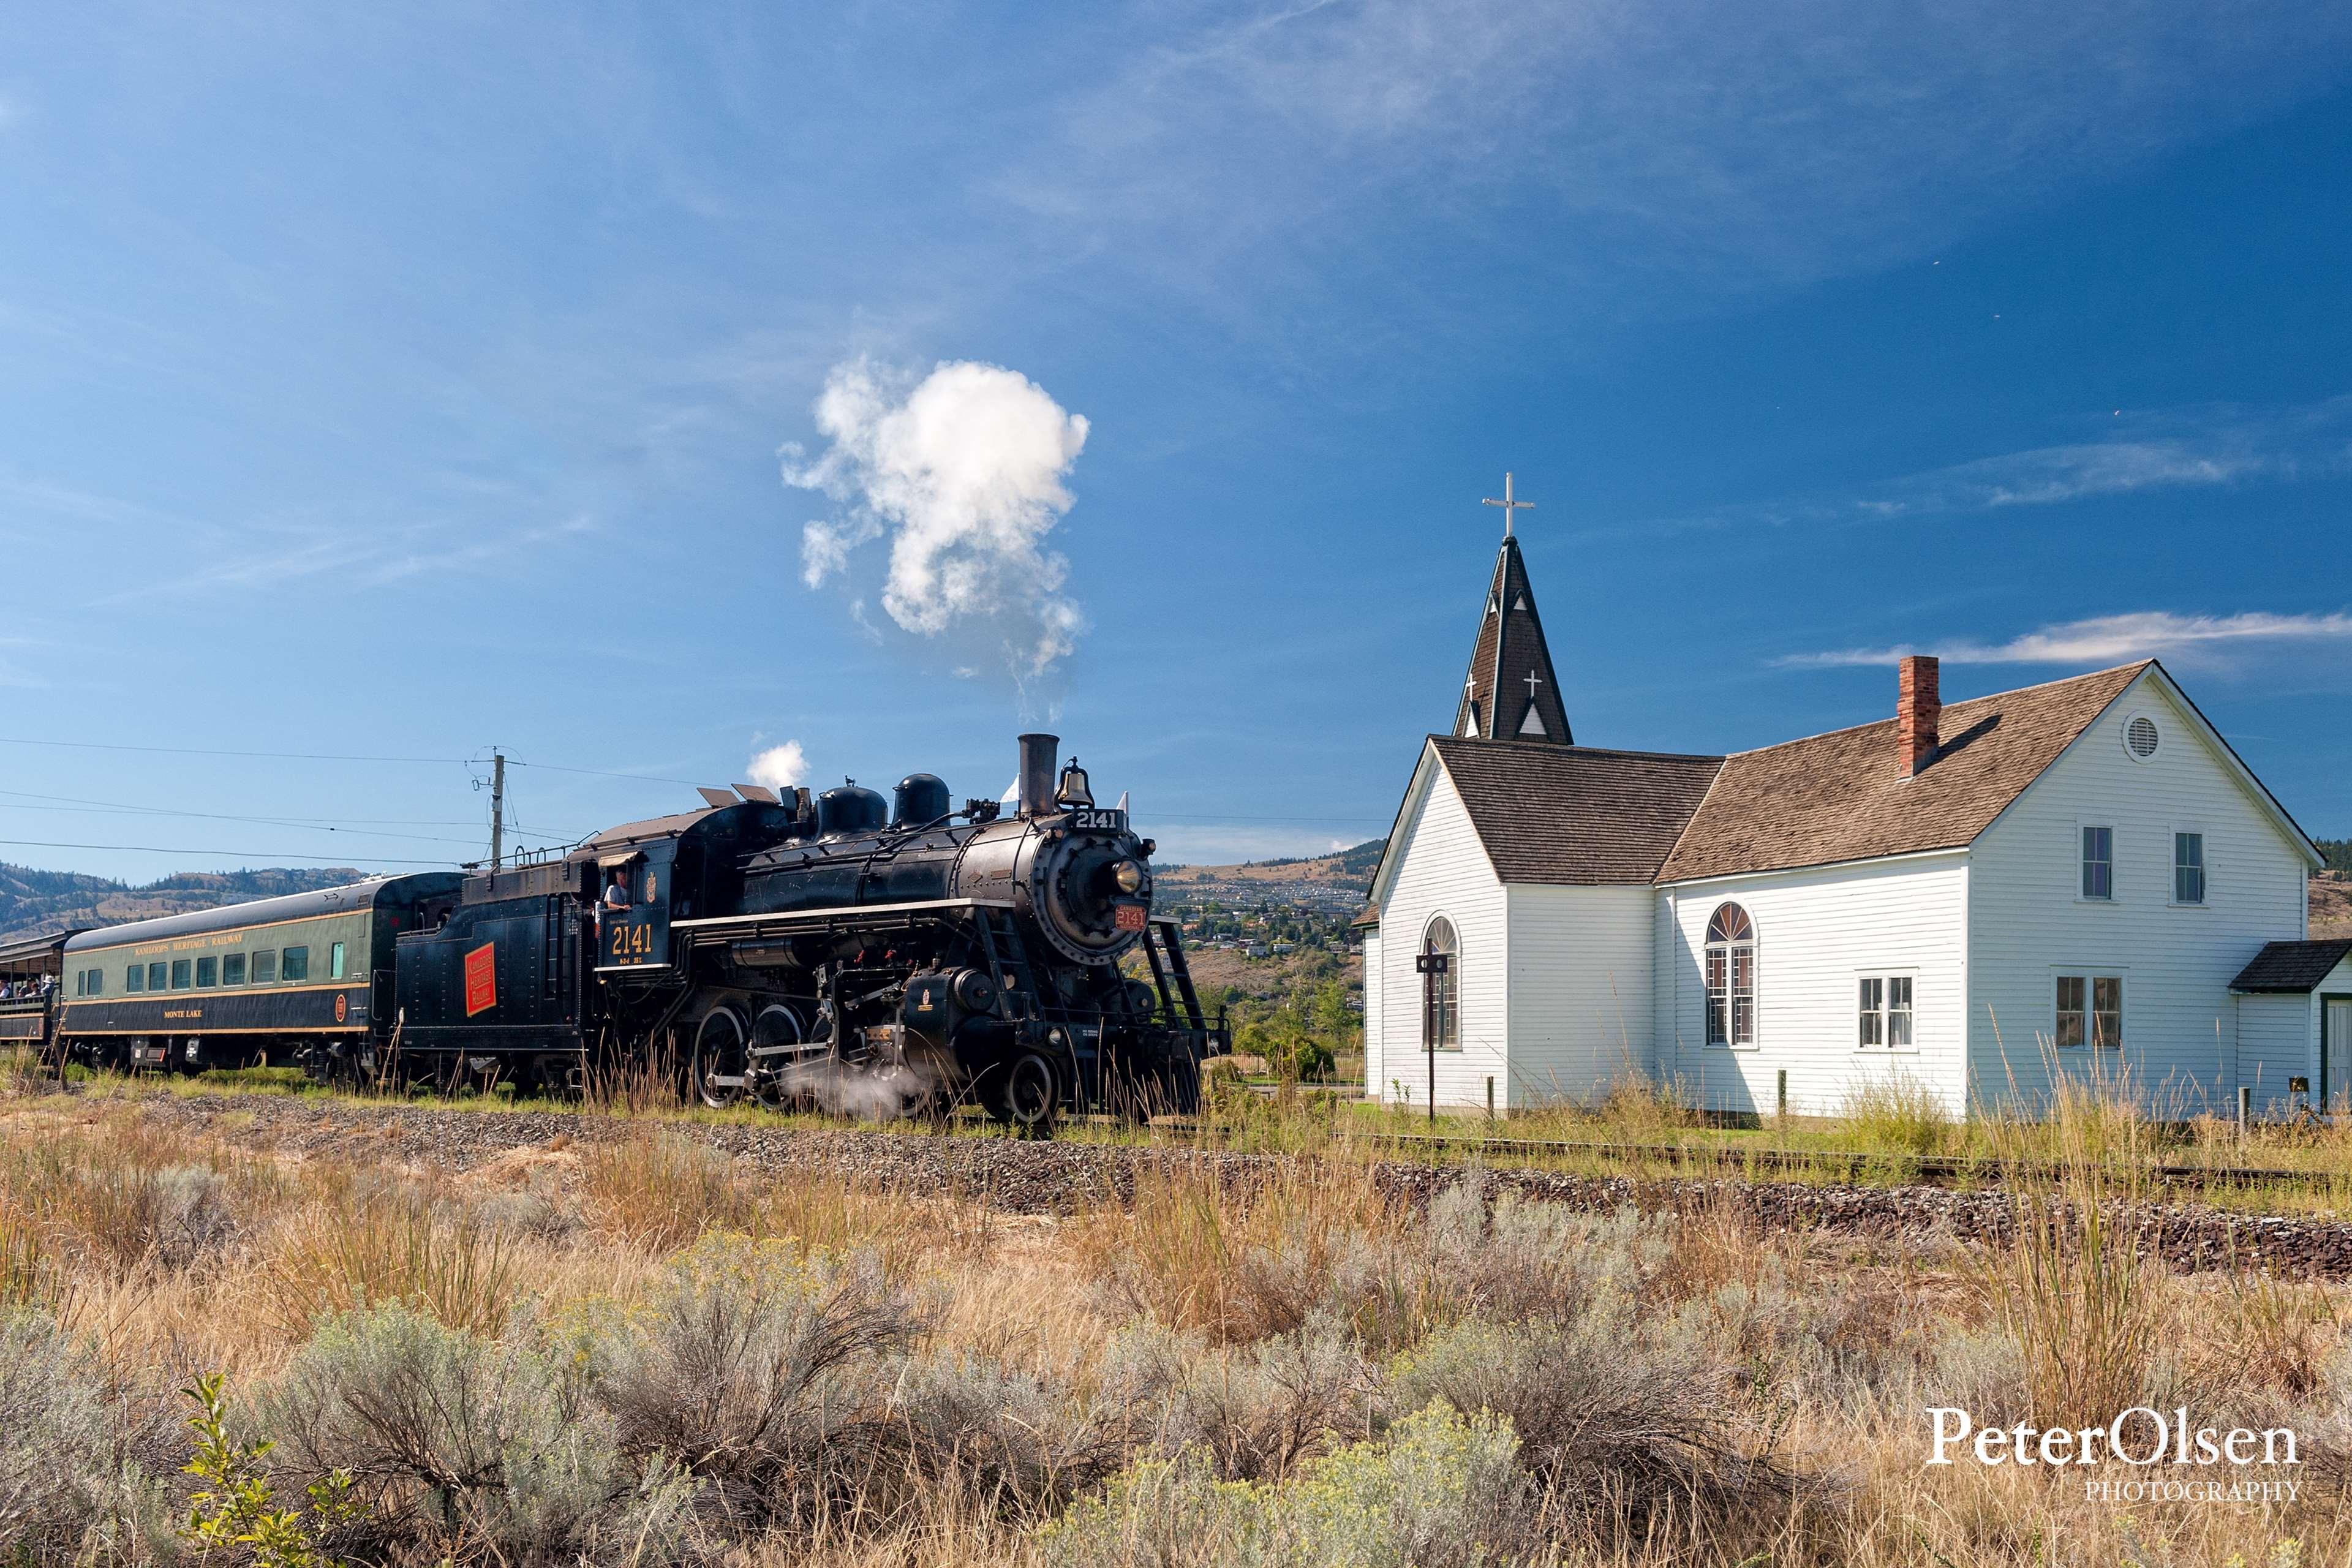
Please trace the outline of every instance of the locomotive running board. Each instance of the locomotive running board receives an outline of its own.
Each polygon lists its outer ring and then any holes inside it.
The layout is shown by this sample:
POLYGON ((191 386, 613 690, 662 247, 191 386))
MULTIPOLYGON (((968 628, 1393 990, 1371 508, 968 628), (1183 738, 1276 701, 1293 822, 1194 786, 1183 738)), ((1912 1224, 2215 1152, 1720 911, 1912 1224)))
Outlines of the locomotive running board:
POLYGON ((822 910, 770 914, 699 918, 671 922, 672 932, 682 932, 698 945, 725 941, 787 934, 814 926, 865 923, 976 909, 1013 909, 1013 901, 962 898, 877 905, 832 906, 822 910))

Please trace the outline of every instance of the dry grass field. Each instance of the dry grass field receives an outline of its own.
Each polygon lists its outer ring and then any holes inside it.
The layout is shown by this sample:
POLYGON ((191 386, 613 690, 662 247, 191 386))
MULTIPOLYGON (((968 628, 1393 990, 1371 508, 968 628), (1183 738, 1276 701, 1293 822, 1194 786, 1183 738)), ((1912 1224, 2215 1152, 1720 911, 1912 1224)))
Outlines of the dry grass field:
POLYGON ((843 1178, 760 1176, 649 1115, 592 1142, 558 1135, 457 1169, 344 1144, 305 1155, 164 1126, 137 1098, 17 1087, 0 1106, 0 1562, 140 1563, 1282 1564, 2278 1564, 2345 1561, 2352 1550, 2352 1294, 2241 1272, 2172 1277, 2099 1221, 2137 1194, 2129 1165, 2100 1158, 2112 1109, 2075 1104, 2049 1133, 2060 1173, 2019 1199, 2020 1243, 1981 1251, 1931 1236, 1879 1243, 1760 1230, 1735 1201, 1684 1216, 1593 1215, 1453 1193, 1422 1211, 1387 1200, 1341 1148, 1245 1194, 1202 1176, 1149 1181, 1129 1204, 1050 1219, 843 1178), (2129 1405, 2189 1411, 2194 1426, 2294 1430, 2299 1464, 2169 1473, 2295 1485, 2293 1501, 2113 1502, 2085 1494, 2085 1479, 2144 1479, 2147 1469, 1929 1464, 1929 1406, 1965 1406, 1978 1425, 2103 1426, 2129 1405))

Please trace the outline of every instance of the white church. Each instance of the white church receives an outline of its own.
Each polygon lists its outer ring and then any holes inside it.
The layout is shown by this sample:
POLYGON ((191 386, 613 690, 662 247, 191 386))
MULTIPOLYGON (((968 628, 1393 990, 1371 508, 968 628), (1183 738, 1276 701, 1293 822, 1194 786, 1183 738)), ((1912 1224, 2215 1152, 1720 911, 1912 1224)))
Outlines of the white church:
POLYGON ((1852 728, 1725 756, 1605 750, 1574 742, 1518 543, 1506 530, 1452 732, 1423 742, 1364 911, 1367 1092, 1393 1102, 1442 1106, 1507 1110, 1603 1096, 1620 1079, 1639 1074, 1706 1110, 1831 1114, 1859 1084, 1906 1075, 1959 1114, 2017 1095, 2030 1104, 2056 1073, 2128 1075, 2160 1111, 2233 1110, 2242 1084, 2266 1115, 2352 1091, 2352 941, 2308 941, 2307 874, 2323 863, 2313 843, 2158 662, 2150 660, 1942 706, 1936 658, 1904 658, 1892 709, 1852 728))

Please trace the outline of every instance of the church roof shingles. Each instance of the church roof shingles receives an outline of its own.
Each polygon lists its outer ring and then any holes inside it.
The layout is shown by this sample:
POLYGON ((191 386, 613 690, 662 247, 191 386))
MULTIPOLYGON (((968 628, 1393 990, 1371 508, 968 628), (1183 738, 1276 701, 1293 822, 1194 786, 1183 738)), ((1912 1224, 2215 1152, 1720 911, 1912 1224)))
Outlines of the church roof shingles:
POLYGON ((1591 885, 1650 883, 1723 763, 1719 757, 1634 752, 1536 742, 1429 737, 1463 800, 1498 876, 1507 882, 1591 885))
POLYGON ((1503 882, 1578 885, 1638 884, 1786 869, 1965 847, 1985 830, 2150 664, 2143 662, 1946 705, 1940 711, 1939 746, 1922 773, 1906 777, 1899 764, 1894 719, 1723 757, 1682 755, 1432 735, 1429 739, 1465 802, 1482 843, 1503 882))
POLYGON ((1899 765, 1895 719, 1729 756, 1655 879, 1662 882, 1821 865, 1961 847, 1973 842, 2153 661, 2142 662, 1947 705, 1940 710, 1938 749, 1917 776, 1906 776, 1899 765))

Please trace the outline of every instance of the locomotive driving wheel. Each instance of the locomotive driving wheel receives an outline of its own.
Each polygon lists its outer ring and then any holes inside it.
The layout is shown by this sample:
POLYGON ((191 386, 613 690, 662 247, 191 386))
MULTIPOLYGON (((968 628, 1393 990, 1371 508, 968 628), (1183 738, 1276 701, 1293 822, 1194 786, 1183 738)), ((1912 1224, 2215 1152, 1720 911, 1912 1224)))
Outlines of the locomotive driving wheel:
POLYGON ((1014 1058, 996 1079, 989 1108, 995 1119, 1025 1132, 1041 1134, 1049 1130, 1059 1104, 1055 1070, 1045 1055, 1028 1051, 1014 1058))
POLYGON ((743 1098, 749 1059, 747 1037, 741 1023, 732 1009, 721 1006, 708 1014, 696 1032, 692 1068, 693 1086, 703 1104, 714 1109, 726 1109, 743 1098))

